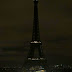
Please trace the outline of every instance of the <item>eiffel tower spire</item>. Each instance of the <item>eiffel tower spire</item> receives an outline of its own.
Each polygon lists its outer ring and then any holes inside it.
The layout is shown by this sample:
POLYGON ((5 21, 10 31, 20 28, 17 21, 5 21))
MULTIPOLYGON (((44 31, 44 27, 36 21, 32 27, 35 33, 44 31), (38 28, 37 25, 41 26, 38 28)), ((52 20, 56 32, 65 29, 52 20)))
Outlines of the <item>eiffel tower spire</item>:
POLYGON ((38 0, 34 0, 34 16, 33 27, 32 40, 33 41, 40 41, 40 36, 39 31, 39 27, 38 14, 38 0))

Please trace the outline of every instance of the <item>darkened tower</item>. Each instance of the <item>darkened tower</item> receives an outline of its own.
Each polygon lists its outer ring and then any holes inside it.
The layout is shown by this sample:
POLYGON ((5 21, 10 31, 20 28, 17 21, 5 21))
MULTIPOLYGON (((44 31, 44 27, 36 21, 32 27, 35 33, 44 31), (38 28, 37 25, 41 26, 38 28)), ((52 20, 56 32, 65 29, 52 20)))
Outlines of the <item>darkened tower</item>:
POLYGON ((40 40, 39 25, 38 14, 38 0, 33 0, 34 2, 34 15, 33 26, 32 39, 30 43, 30 49, 28 53, 27 59, 24 64, 24 66, 25 66, 27 70, 31 70, 31 69, 35 70, 37 66, 37 69, 41 67, 45 67, 42 69, 46 69, 47 64, 46 66, 46 60, 43 53, 42 46, 42 42, 40 40))
POLYGON ((43 53, 42 46, 41 48, 42 42, 40 40, 39 25, 38 14, 38 0, 34 0, 34 14, 33 27, 32 40, 30 43, 30 50, 28 55, 28 59, 29 59, 32 58, 30 59, 35 58, 43 58, 43 53))

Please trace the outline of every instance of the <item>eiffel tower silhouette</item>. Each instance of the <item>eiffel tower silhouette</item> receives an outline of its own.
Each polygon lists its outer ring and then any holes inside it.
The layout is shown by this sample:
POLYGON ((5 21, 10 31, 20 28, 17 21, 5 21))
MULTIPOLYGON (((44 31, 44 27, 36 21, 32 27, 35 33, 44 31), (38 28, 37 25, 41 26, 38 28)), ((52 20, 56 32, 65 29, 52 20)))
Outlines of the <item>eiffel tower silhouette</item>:
POLYGON ((34 15, 33 26, 32 39, 30 43, 30 50, 29 50, 27 58, 24 64, 24 66, 28 69, 30 69, 31 67, 40 66, 38 67, 43 66, 45 67, 46 65, 46 59, 43 53, 42 44, 42 42, 40 40, 39 25, 38 14, 38 0, 33 0, 34 2, 34 15))
POLYGON ((30 50, 28 56, 28 58, 32 58, 30 59, 38 57, 39 58, 43 58, 43 53, 42 46, 41 48, 42 42, 40 40, 39 25, 38 16, 38 5, 37 7, 38 3, 38 0, 34 0, 34 16, 33 27, 32 40, 30 43, 30 50))

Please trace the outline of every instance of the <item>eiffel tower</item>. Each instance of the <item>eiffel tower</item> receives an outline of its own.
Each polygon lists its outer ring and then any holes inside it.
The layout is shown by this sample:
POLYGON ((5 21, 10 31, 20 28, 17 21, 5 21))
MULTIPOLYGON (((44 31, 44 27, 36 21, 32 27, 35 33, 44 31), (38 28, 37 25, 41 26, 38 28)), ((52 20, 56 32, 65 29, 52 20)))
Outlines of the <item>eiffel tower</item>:
POLYGON ((34 69, 35 67, 35 70, 37 66, 38 68, 43 67, 45 70, 46 68, 46 58, 44 56, 42 46, 42 42, 40 40, 39 25, 38 14, 38 0, 33 0, 34 2, 34 15, 33 26, 32 39, 30 43, 30 49, 26 60, 24 64, 24 66, 25 66, 27 70, 34 69))
POLYGON ((41 48, 42 42, 40 40, 39 25, 38 16, 38 5, 37 7, 38 3, 38 0, 34 0, 34 16, 33 27, 32 40, 30 43, 30 50, 28 55, 28 59, 31 58, 31 59, 34 58, 38 57, 39 58, 43 58, 44 57, 43 54, 42 46, 41 48))

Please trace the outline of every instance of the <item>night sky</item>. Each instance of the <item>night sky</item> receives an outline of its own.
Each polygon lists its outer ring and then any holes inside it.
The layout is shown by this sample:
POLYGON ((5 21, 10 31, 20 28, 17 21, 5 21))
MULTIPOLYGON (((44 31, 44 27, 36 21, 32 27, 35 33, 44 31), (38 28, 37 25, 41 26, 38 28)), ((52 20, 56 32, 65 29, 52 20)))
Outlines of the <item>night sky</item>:
MULTIPOLYGON (((70 0, 39 0, 38 8, 39 10, 39 18, 40 34, 41 40, 45 45, 44 41, 46 41, 46 43, 47 47, 45 48, 44 49, 45 54, 49 61, 50 62, 54 62, 52 61, 57 62, 58 60, 58 62, 62 61, 60 62, 71 62, 72 58, 71 59, 72 55, 72 1, 70 0), (59 60, 60 59, 62 60, 59 60)), ((27 41, 31 41, 33 22, 33 14, 34 10, 33 5, 33 0, 4 0, 6 1, 2 0, 0 2, 0 61, 4 61, 4 60, 6 61, 11 60, 13 61, 17 59, 20 61, 22 60, 23 54, 26 56, 28 49, 24 49, 26 50, 23 52, 17 52, 13 51, 9 52, 8 50, 8 52, 4 52, 1 50, 3 46, 4 47, 11 47, 20 46, 24 46, 24 42, 27 41), (13 54, 13 56, 10 56, 11 55, 13 54), (9 57, 8 55, 9 54, 9 57)))

